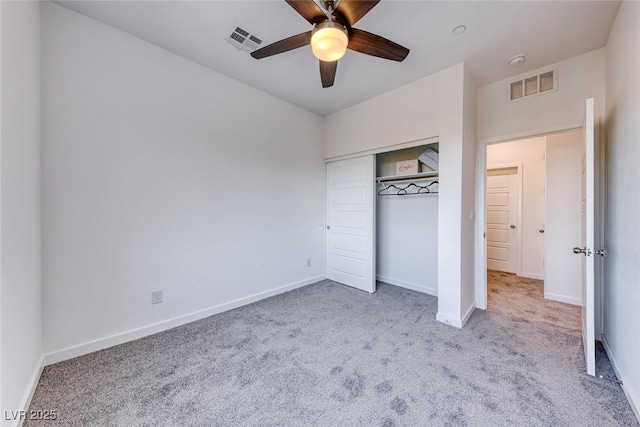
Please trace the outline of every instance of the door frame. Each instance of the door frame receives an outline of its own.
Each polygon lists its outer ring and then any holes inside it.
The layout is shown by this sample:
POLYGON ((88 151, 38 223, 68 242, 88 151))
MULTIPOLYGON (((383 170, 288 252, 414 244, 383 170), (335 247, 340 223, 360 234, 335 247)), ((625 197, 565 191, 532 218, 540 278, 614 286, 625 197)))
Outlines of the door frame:
POLYGON ((487 138, 482 138, 478 140, 476 160, 476 233, 475 244, 476 248, 475 255, 475 296, 476 308, 487 310, 487 277, 486 272, 487 268, 486 253, 486 186, 487 154, 487 146, 502 143, 538 137, 571 131, 579 130, 583 128, 583 123, 522 132, 507 135, 487 138))
MULTIPOLYGON (((508 142, 566 132, 584 130, 584 112, 579 123, 567 123, 552 127, 520 132, 494 137, 481 138, 477 140, 476 161, 476 213, 475 264, 475 294, 476 308, 487 310, 487 291, 485 230, 486 200, 486 146, 499 143, 508 142)), ((595 188, 599 212, 597 228, 599 232, 598 236, 601 247, 606 248, 607 244, 604 228, 606 216, 606 197, 607 187, 605 137, 605 128, 601 117, 598 113, 600 106, 595 110, 595 127, 596 149, 598 156, 597 168, 600 179, 595 188)), ((598 287, 595 291, 596 296, 595 313, 595 334, 596 340, 601 340, 604 327, 604 297, 606 262, 606 257, 599 257, 602 261, 596 263, 596 273, 598 280, 598 287)))
MULTIPOLYGON (((522 168, 522 163, 516 162, 511 163, 499 164, 489 166, 487 164, 485 171, 485 202, 484 200, 485 208, 484 216, 485 220, 483 230, 486 230, 486 179, 488 170, 511 169, 516 169, 516 187, 518 192, 516 205, 517 209, 517 218, 516 239, 515 243, 516 247, 516 275, 521 276, 522 274, 522 203, 523 191, 522 168)), ((486 238, 483 238, 485 249, 485 266, 486 264, 486 238)), ((485 153, 485 162, 486 160, 486 151, 485 153)), ((497 145, 497 143, 489 145, 497 145)), ((488 148, 485 145, 485 150, 488 148)))

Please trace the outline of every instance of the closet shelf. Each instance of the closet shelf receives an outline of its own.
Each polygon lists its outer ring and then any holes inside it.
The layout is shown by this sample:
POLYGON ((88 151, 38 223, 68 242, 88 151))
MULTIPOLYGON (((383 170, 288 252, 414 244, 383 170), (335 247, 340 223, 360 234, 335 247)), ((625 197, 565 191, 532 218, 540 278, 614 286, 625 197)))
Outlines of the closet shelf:
POLYGON ((380 183, 387 182, 392 182, 413 181, 425 179, 434 179, 438 178, 438 171, 432 172, 424 172, 415 174, 405 175, 398 175, 379 177, 375 180, 380 183))

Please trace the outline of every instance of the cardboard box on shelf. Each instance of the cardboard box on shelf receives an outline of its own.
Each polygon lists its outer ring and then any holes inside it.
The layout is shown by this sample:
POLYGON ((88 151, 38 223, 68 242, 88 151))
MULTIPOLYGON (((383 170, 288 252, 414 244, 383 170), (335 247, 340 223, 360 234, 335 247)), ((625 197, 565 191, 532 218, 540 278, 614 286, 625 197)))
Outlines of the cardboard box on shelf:
POLYGON ((439 165, 439 153, 430 148, 426 148, 423 152, 419 157, 420 162, 432 169, 434 171, 438 171, 439 165))
POLYGON ((402 161, 396 162, 396 175, 406 175, 415 174, 419 173, 419 164, 417 159, 413 160, 402 161))

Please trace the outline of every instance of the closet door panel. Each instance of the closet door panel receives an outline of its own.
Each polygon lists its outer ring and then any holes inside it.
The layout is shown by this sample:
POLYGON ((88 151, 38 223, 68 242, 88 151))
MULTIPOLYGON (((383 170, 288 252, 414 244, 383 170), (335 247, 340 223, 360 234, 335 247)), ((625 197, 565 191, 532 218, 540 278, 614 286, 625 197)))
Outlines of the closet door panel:
POLYGON ((326 168, 326 275, 328 279, 369 292, 375 292, 374 239, 374 211, 375 207, 374 188, 374 173, 375 167, 374 156, 365 156, 357 158, 327 163, 326 168))

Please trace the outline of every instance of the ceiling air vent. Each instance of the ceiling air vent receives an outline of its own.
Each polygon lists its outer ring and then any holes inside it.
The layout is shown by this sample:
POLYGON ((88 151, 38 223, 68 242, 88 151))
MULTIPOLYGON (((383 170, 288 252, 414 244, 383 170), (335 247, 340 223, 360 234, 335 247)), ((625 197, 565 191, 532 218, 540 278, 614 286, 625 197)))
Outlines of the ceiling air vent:
POLYGON ((251 34, 247 31, 241 28, 236 26, 229 36, 227 37, 226 41, 237 48, 247 52, 252 52, 261 46, 263 42, 261 39, 251 34))
POLYGON ((557 90, 557 69, 552 69, 532 76, 528 76, 509 83, 507 88, 508 100, 512 101, 552 91, 557 90))

